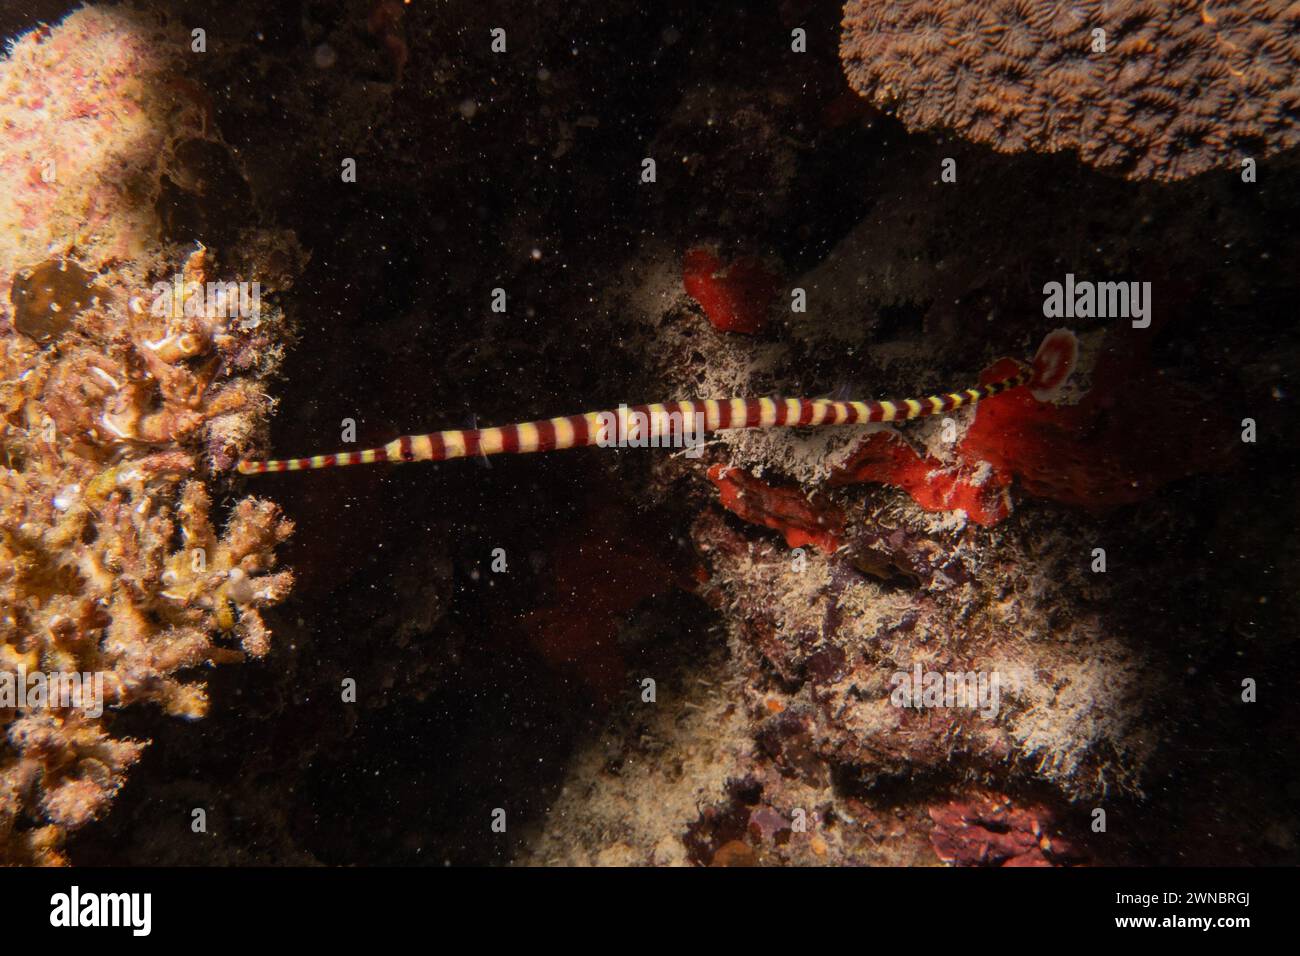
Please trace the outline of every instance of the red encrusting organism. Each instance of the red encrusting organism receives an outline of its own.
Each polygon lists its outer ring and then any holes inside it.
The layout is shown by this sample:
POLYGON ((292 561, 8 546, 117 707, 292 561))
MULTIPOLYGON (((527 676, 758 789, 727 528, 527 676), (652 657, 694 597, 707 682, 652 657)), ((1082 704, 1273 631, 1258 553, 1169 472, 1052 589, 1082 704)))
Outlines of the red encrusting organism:
MULTIPOLYGON (((1039 402, 1028 391, 1000 396, 997 401, 983 404, 958 449, 962 460, 987 463, 1007 484, 1013 479, 1030 495, 1099 511, 1143 500, 1171 481, 1224 467, 1230 459, 1232 429, 1222 414, 1195 392, 1178 385, 1149 367, 1145 360, 1146 340, 1128 334, 1100 357, 1093 372, 1091 388, 1076 405, 1057 405, 1039 402)), ((1011 366, 1008 359, 986 370, 984 380, 995 380, 1011 366)))
POLYGON ((1087 862, 1087 856, 1082 847, 1064 834, 1059 811, 1045 805, 1013 800, 1004 794, 975 792, 964 797, 928 807, 928 813, 934 825, 931 834, 931 844, 939 860, 954 866, 1007 867, 1043 867, 1077 865, 1087 862))
POLYGON ((964 511, 972 521, 984 526, 994 525, 1010 514, 1010 503, 1006 480, 986 467, 973 466, 963 461, 951 465, 914 450, 900 434, 882 430, 864 437, 847 461, 836 469, 829 482, 834 485, 872 482, 893 485, 906 491, 919 506, 928 511, 964 511))
POLYGON ((751 257, 741 258, 726 266, 711 252, 701 247, 687 251, 683 261, 683 283, 686 293, 699 303, 710 323, 720 331, 754 335, 763 331, 767 323, 767 314, 779 289, 778 278, 758 260, 751 257))
MULTIPOLYGON (((1111 348, 1103 352, 1093 369, 1091 387, 1076 404, 1053 404, 1045 400, 1066 380, 1078 355, 1073 335, 1049 334, 1033 361, 1034 375, 1027 389, 1011 389, 982 403, 949 463, 917 453, 896 432, 870 434, 831 478, 833 485, 875 480, 905 489, 921 507, 935 512, 961 508, 979 525, 994 525, 1010 513, 1009 488, 1014 484, 1032 496, 1099 511, 1143 500, 1169 482, 1227 465, 1231 452, 1229 423, 1193 391, 1178 386, 1150 368, 1145 358, 1152 337, 1121 333, 1111 348)), ((999 382, 1022 365, 1009 357, 996 362, 981 374, 981 383, 999 382)))
POLYGON ((781 531, 789 547, 796 548, 811 545, 826 553, 832 553, 840 547, 844 524, 844 517, 839 511, 824 504, 811 502, 798 488, 776 487, 737 469, 715 464, 708 469, 707 477, 719 490, 722 505, 745 521, 781 531))
MULTIPOLYGON (((841 485, 869 481, 893 485, 906 491, 921 508, 933 512, 963 510, 973 522, 985 526, 995 525, 1010 514, 1010 475, 991 466, 979 456, 961 454, 966 445, 959 446, 957 461, 948 463, 915 450, 897 432, 883 431, 866 435, 845 463, 839 466, 831 477, 831 484, 841 485)), ((1027 402, 1038 407, 1070 377, 1078 358, 1078 341, 1070 331, 1057 329, 1045 338, 1032 362, 1032 376, 1025 390, 1012 390, 1028 397, 1027 402)), ((997 372, 980 377, 983 385, 998 381, 1022 368, 1021 363, 1006 358, 993 367, 997 372)), ((987 407, 993 396, 980 407, 987 407)))

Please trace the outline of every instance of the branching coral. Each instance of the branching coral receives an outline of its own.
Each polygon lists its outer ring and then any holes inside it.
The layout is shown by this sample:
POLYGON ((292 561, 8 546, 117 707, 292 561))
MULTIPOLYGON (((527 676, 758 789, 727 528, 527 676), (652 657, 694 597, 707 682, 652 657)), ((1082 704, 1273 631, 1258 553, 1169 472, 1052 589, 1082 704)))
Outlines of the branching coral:
POLYGON ((268 262, 301 262, 290 236, 253 232, 225 255, 177 235, 169 244, 159 211, 164 181, 188 142, 225 150, 210 128, 201 95, 182 76, 183 34, 146 14, 89 8, 19 39, 0 65, 0 175, 19 186, 0 195, 0 399, 0 673, 12 683, 26 675, 93 675, 101 699, 0 699, 6 741, 0 749, 0 861, 63 862, 63 836, 104 812, 145 743, 111 736, 112 711, 135 703, 152 702, 169 714, 195 719, 207 711, 206 691, 194 668, 266 654, 270 636, 259 610, 285 598, 292 576, 275 568, 275 549, 292 530, 271 503, 240 500, 220 532, 199 471, 226 468, 250 447, 271 404, 260 381, 276 366, 287 331, 282 315, 245 292, 255 283, 285 284, 268 262))
POLYGON ((1300 100, 1300 10, 1289 0, 1214 3, 1186 0, 1063 3, 1058 0, 1003 0, 979 2, 851 0, 845 7, 840 56, 852 87, 878 105, 890 108, 911 128, 947 127, 1002 151, 1075 149, 1089 165, 1120 170, 1130 177, 1174 180, 1287 148, 1300 142, 1295 116, 1300 100))

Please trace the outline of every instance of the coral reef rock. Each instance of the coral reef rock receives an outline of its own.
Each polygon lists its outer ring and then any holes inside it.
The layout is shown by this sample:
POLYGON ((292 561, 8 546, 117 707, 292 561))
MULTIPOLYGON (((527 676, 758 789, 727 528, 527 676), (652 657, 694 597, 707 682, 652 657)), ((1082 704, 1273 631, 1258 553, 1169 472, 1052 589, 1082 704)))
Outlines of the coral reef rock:
POLYGON ((878 106, 893 110, 911 129, 948 128, 1002 152, 1077 150, 1084 162, 1138 179, 1176 180, 1290 147, 1300 141, 1295 115, 1300 99, 1300 10, 1291 0, 1253 0, 1210 4, 1195 0, 1096 0, 1071 4, 1057 0, 1002 0, 971 2, 851 0, 844 8, 841 58, 851 86, 878 106))
POLYGON ((206 689, 195 668, 266 654, 270 635, 258 609, 281 601, 292 585, 289 572, 275 569, 274 549, 291 531, 273 504, 249 498, 235 503, 227 519, 214 513, 202 473, 222 471, 253 447, 272 404, 261 382, 277 365, 289 333, 282 315, 260 293, 284 288, 303 263, 292 236, 242 227, 237 203, 218 178, 187 175, 192 155, 220 155, 231 170, 236 164, 211 124, 206 97, 184 73, 188 36, 158 17, 119 8, 86 8, 54 27, 39 27, 15 41, 0 65, 0 302, 0 723, 0 862, 63 863, 65 834, 103 814, 146 742, 112 736, 114 711, 148 701, 168 714, 197 719, 207 710, 206 689), (203 245, 222 231, 239 241, 223 248, 203 245))
POLYGON ((1038 867, 1064 865, 1081 860, 1080 851, 1068 840, 1052 833, 1055 815, 1050 808, 1038 806, 1019 806, 1002 794, 975 794, 967 801, 953 801, 929 808, 929 814, 935 825, 930 838, 936 854, 944 862, 957 866, 1038 867))

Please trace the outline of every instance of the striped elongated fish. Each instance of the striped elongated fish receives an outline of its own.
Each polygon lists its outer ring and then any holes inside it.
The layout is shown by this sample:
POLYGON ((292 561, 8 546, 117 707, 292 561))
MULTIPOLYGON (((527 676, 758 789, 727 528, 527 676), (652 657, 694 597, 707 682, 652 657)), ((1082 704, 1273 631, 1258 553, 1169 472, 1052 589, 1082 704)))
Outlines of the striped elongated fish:
POLYGON ((1031 364, 1021 363, 1013 375, 972 388, 920 398, 871 402, 791 398, 738 398, 718 400, 693 400, 634 406, 486 428, 458 429, 402 436, 380 447, 298 458, 240 461, 238 471, 245 474, 297 471, 363 464, 432 461, 507 453, 525 453, 622 444, 676 447, 701 439, 700 433, 729 429, 787 427, 903 422, 959 409, 1013 388, 1028 386, 1041 396, 1062 384, 1072 371, 1077 355, 1077 341, 1072 333, 1062 328, 1047 335, 1031 364))

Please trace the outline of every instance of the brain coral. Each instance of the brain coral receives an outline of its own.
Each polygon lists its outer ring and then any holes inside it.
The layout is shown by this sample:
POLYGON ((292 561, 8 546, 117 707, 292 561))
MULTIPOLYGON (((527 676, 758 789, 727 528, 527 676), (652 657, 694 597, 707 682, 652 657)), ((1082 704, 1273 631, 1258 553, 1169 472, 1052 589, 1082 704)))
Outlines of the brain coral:
POLYGON ((1077 150, 1084 162, 1138 179, 1175 180, 1296 145, 1300 93, 1300 5, 1291 0, 1074 0, 851 0, 845 5, 840 55, 851 86, 879 106, 892 109, 910 129, 946 127, 1003 152, 1077 150))
MULTIPOLYGON (((271 405, 261 382, 277 365, 287 331, 282 313, 270 306, 242 318, 209 297, 163 294, 157 289, 284 287, 283 265, 301 257, 290 236, 246 229, 229 249, 205 248, 193 233, 168 235, 160 201, 189 142, 226 150, 211 128, 203 96, 183 75, 186 35, 160 18, 119 8, 86 8, 54 28, 41 27, 15 42, 0 62, 0 419, 0 862, 64 863, 63 839, 104 812, 146 743, 112 733, 115 711, 145 703, 177 717, 200 718, 208 703, 199 668, 266 654, 270 636, 258 610, 281 600, 291 587, 290 574, 275 568, 275 549, 291 529, 272 504, 247 498, 216 514, 203 478, 247 452, 271 405), (79 679, 82 697, 52 693, 79 679)), ((230 216, 234 204, 224 195, 190 197, 230 216)))

